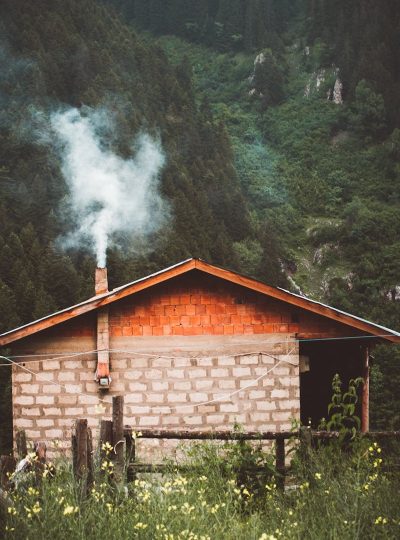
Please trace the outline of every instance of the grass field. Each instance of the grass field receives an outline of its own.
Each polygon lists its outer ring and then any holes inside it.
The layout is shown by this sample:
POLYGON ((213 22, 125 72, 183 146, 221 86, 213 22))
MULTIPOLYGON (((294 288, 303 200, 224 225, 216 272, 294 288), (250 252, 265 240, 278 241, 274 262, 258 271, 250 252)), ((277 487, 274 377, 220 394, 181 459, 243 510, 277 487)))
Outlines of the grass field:
POLYGON ((288 539, 317 539, 398 538, 400 534, 400 475, 390 461, 396 455, 376 443, 355 442, 350 449, 343 450, 335 443, 303 454, 296 448, 291 451, 291 469, 285 492, 278 490, 275 481, 272 455, 245 444, 232 443, 217 446, 211 443, 197 445, 186 452, 186 460, 193 468, 193 473, 179 474, 174 463, 170 463, 170 472, 165 475, 140 475, 131 484, 117 485, 112 481, 112 463, 107 459, 97 465, 96 480, 87 497, 82 495, 82 486, 74 480, 70 464, 65 461, 57 462, 55 476, 46 473, 40 485, 28 481, 10 493, 14 505, 4 517, 4 534, 6 539, 128 539, 135 538, 168 540, 179 539, 254 539, 259 540, 288 539), (255 477, 245 474, 243 467, 265 463, 265 472, 255 477))

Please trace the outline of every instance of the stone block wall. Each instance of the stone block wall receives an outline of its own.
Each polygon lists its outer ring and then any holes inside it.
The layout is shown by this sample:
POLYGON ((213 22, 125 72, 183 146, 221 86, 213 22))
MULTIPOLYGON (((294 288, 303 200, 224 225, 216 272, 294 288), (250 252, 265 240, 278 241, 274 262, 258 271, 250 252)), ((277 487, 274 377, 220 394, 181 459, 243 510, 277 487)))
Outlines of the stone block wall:
MULTIPOLYGON (((100 420, 110 418, 112 395, 124 394, 125 400, 125 424, 131 425, 137 432, 143 429, 180 429, 184 430, 231 429, 237 423, 247 430, 266 430, 277 431, 289 429, 293 418, 298 419, 300 411, 299 390, 298 350, 290 335, 254 335, 250 341, 245 336, 241 338, 205 337, 178 338, 179 344, 167 337, 130 339, 121 338, 112 347, 130 352, 111 353, 111 369, 112 381, 110 391, 102 393, 94 379, 96 360, 93 355, 61 360, 55 359, 24 363, 33 374, 17 368, 13 368, 14 429, 25 429, 29 440, 46 440, 52 448, 56 440, 67 450, 70 446, 70 437, 73 424, 77 418, 87 418, 96 438, 100 420)), ((141 441, 141 453, 151 450, 151 458, 155 458, 154 446, 158 446, 158 441, 141 441)))

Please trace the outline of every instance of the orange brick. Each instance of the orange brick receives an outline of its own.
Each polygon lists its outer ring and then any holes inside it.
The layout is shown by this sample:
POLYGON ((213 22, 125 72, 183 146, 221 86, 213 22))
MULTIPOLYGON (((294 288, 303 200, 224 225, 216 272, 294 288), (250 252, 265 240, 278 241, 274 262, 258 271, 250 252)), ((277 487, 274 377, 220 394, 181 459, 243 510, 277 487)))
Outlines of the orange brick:
POLYGON ((132 335, 135 336, 139 336, 143 335, 143 327, 137 325, 132 327, 132 335))
POLYGON ((172 335, 172 327, 170 325, 166 325, 162 327, 163 329, 163 335, 172 335))
POLYGON ((181 326, 174 326, 172 329, 172 334, 175 335, 184 335, 184 328, 181 326))
POLYGON ((201 298, 200 294, 192 294, 190 299, 190 303, 193 304, 200 304, 201 298))
POLYGON ((216 304, 211 304, 206 306, 206 313, 211 315, 216 314, 216 304))
MULTIPOLYGON (((159 324, 163 326, 166 325, 170 324, 171 320, 171 317, 163 315, 159 317, 159 324)), ((177 317, 176 317, 177 319, 179 318, 177 317)))
POLYGON ((212 335, 214 333, 213 330, 214 327, 210 325, 202 325, 202 334, 205 335, 212 335))
POLYGON ((183 295, 179 297, 179 302, 181 305, 185 305, 190 304, 190 295, 183 295))
POLYGON ((156 327, 152 327, 152 335, 155 336, 162 336, 163 334, 163 327, 159 326, 154 326, 156 327))
POLYGON ((111 327, 111 336, 117 337, 122 336, 122 328, 120 327, 111 327))
POLYGON ((177 305, 175 309, 176 315, 185 315, 187 314, 186 311, 187 306, 185 305, 177 305))
POLYGON ((260 334, 264 332, 264 325, 260 324, 257 324, 253 325, 253 330, 255 334, 260 334))
POLYGON ((232 314, 231 316, 231 320, 232 324, 242 324, 242 317, 243 316, 239 315, 232 314))
MULTIPOLYGON (((169 322, 161 323, 164 324, 169 324, 174 326, 182 324, 181 323, 181 316, 171 316, 173 317, 169 317, 169 322)), ((166 319, 168 318, 167 316, 166 319)))
POLYGON ((152 327, 148 325, 144 326, 143 325, 142 330, 143 336, 151 336, 152 334, 152 327))
POLYGON ((210 325, 211 320, 211 316, 209 315, 202 315, 200 316, 201 324, 204 325, 210 325))
POLYGON ((188 336, 189 336, 195 335, 195 327, 188 326, 183 328, 184 332, 183 335, 188 336))
POLYGON ((196 308, 197 306, 193 304, 189 304, 185 306, 185 309, 186 315, 193 316, 196 314, 196 308))
POLYGON ((153 326, 159 326, 161 325, 160 318, 159 316, 151 316, 150 319, 150 325, 153 326))
POLYGON ((190 326, 190 317, 185 315, 180 317, 180 322, 183 327, 187 327, 190 326))
POLYGON ((226 334, 233 334, 234 332, 234 326, 232 325, 224 325, 223 328, 223 333, 226 334))
POLYGON ((218 335, 223 335, 224 331, 224 327, 221 325, 217 325, 213 326, 213 334, 218 335))
POLYGON ((130 318, 127 316, 123 316, 125 317, 121 317, 121 326, 129 326, 130 324, 130 318))
POLYGON ((113 326, 120 326, 121 322, 121 318, 116 316, 111 316, 110 319, 110 325, 113 326))
POLYGON ((170 297, 171 296, 164 295, 160 297, 159 302, 162 305, 166 306, 171 304, 170 297))
POLYGON ((241 321, 242 323, 248 325, 246 324, 251 324, 252 322, 252 317, 248 315, 242 315, 241 317, 241 321))
POLYGON ((176 315, 176 307, 174 306, 169 305, 165 306, 165 315, 168 316, 172 316, 176 315))
POLYGON ((195 308, 196 315, 202 315, 206 314, 206 305, 203 305, 199 304, 201 305, 196 305, 195 308))
POLYGON ((163 316, 165 313, 165 306, 159 304, 154 306, 153 305, 154 315, 163 316))
POLYGON ((272 324, 268 323, 270 324, 264 324, 263 326, 265 334, 266 333, 273 333, 277 331, 276 329, 276 325, 272 324))
POLYGON ((220 303, 215 305, 215 312, 218 314, 223 314, 227 311, 225 311, 226 305, 220 303))
POLYGON ((242 324, 237 324, 239 325, 234 325, 234 334, 243 334, 244 332, 244 325, 242 324))
POLYGON ((226 313, 231 314, 236 314, 237 312, 237 305, 233 304, 227 304, 226 307, 226 313))
POLYGON ((131 325, 136 325, 140 324, 140 317, 138 316, 133 316, 129 318, 130 324, 131 325))
POLYGON ((218 315, 210 315, 210 321, 212 325, 216 325, 220 324, 220 316, 218 315))
POLYGON ((131 336, 132 334, 132 327, 128 326, 124 326, 122 329, 122 335, 125 336, 131 336))
POLYGON ((242 333, 247 334, 253 334, 254 332, 253 326, 251 325, 244 325, 244 332, 242 333))
POLYGON ((171 295, 170 299, 171 301, 171 305, 179 305, 180 303, 180 297, 176 295, 171 295))
POLYGON ((202 323, 201 322, 200 316, 191 316, 190 319, 190 325, 194 326, 198 326, 202 323))
POLYGON ((151 325, 150 324, 150 317, 148 316, 140 316, 140 325, 145 326, 151 325))
POLYGON ((289 328, 288 330, 288 324, 283 324, 279 326, 279 332, 288 332, 289 328))

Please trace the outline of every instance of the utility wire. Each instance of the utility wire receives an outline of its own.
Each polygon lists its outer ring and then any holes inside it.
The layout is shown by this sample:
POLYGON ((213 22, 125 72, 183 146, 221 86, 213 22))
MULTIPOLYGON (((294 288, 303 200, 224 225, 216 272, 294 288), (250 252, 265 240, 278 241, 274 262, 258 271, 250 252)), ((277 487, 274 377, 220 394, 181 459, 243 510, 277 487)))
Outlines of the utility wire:
MULTIPOLYGON (((269 357, 275 360, 277 363, 272 367, 245 386, 232 392, 204 402, 173 406, 167 405, 159 405, 149 406, 150 410, 168 408, 170 409, 168 413, 163 413, 159 412, 159 414, 169 414, 173 411, 189 408, 195 408, 222 401, 228 400, 233 396, 255 385, 260 380, 265 377, 275 369, 282 363, 287 363, 291 365, 294 364, 286 360, 297 347, 293 347, 284 357, 280 359, 267 353, 261 352, 258 353, 269 357)), ((6 360, 17 367, 31 374, 36 378, 40 374, 33 371, 8 357, 0 355, 0 359, 6 360)), ((58 386, 68 392, 67 386, 41 376, 41 382, 43 382, 58 386)), ((112 401, 100 398, 94 394, 79 392, 78 396, 80 395, 92 397, 97 397, 99 402, 111 405, 112 401)), ((131 409, 135 406, 125 404, 126 407, 131 409)), ((96 414, 101 414, 105 411, 100 411, 96 414)))
MULTIPOLYGON (((53 356, 48 357, 48 353, 17 355, 11 355, 7 357, 13 359, 36 358, 38 359, 32 361, 47 360, 59 360, 68 359, 80 356, 92 354, 96 354, 99 352, 106 352, 122 354, 132 354, 140 356, 169 359, 183 358, 179 356, 167 356, 158 354, 142 353, 136 350, 116 349, 93 349, 95 350, 73 352, 67 354, 63 352, 57 353, 53 353, 53 356)), ((288 338, 282 342, 282 340, 278 341, 265 339, 261 340, 257 340, 257 344, 261 343, 265 343, 273 345, 292 343, 318 342, 346 340, 369 339, 377 339, 387 337, 394 337, 394 334, 381 334, 372 336, 371 335, 349 336, 318 338, 288 338)), ((241 342, 236 345, 253 345, 256 343, 254 342, 241 342)), ((256 354, 260 351, 243 353, 246 355, 256 354)), ((238 357, 242 354, 240 353, 233 355, 238 357)), ((195 358, 195 355, 192 355, 188 358, 195 358)))

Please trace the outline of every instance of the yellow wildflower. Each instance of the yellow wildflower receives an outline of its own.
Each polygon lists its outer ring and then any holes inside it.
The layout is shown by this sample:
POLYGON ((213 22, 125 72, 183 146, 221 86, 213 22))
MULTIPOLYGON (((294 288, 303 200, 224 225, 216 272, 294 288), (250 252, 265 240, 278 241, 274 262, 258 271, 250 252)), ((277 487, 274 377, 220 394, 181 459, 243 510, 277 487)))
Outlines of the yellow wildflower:
POLYGON ((71 505, 68 505, 64 508, 63 515, 71 515, 78 512, 79 510, 79 508, 71 505))

